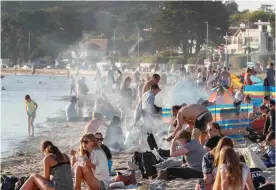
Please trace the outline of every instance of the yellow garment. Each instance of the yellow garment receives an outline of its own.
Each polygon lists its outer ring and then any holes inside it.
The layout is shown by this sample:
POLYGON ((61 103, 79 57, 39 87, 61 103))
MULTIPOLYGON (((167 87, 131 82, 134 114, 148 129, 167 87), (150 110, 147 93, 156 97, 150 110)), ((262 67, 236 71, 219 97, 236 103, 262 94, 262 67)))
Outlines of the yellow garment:
POLYGON ((36 102, 33 100, 32 100, 29 102, 25 101, 25 104, 27 108, 27 112, 30 114, 31 114, 35 111, 36 107, 36 102))
POLYGON ((239 78, 235 75, 231 73, 231 84, 236 87, 238 88, 242 88, 240 87, 244 84, 241 83, 239 78))

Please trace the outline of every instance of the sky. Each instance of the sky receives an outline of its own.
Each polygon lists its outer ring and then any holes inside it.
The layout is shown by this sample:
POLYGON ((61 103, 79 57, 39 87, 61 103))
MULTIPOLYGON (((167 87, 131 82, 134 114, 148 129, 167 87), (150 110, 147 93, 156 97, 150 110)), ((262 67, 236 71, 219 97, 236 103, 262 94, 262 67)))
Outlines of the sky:
POLYGON ((273 0, 235 0, 235 1, 239 6, 239 11, 244 11, 242 10, 249 9, 251 11, 257 10, 257 9, 261 7, 262 4, 265 4, 274 5, 274 9, 275 7, 275 1, 273 0))

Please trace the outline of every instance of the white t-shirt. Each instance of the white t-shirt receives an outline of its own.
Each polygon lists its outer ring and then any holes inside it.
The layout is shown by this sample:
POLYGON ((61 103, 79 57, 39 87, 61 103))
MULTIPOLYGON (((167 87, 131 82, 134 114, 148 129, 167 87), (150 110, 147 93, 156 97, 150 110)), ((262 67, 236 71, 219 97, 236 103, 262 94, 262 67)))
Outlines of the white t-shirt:
POLYGON ((109 185, 110 179, 108 165, 108 163, 107 158, 105 154, 102 150, 98 149, 94 149, 91 153, 90 155, 90 159, 92 163, 96 165, 96 169, 93 171, 95 175, 95 176, 99 181, 103 181, 105 185, 105 186, 107 190, 109 185))
POLYGON ((239 101, 243 101, 243 93, 241 91, 237 91, 235 94, 235 100, 239 101))

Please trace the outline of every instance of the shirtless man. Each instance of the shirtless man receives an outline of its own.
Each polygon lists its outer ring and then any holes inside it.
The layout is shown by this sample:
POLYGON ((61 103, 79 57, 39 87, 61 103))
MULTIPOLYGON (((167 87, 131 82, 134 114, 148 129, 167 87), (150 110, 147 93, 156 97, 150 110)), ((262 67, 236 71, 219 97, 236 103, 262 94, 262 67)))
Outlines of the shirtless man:
POLYGON ((142 92, 142 96, 145 92, 149 91, 152 85, 160 83, 159 82, 161 77, 157 74, 153 74, 151 79, 144 84, 142 92))
POLYGON ((222 85, 224 86, 226 86, 230 87, 231 85, 231 76, 229 72, 228 72, 226 67, 224 67, 224 71, 221 73, 222 81, 222 85))
POLYGON ((177 125, 175 130, 173 134, 166 140, 170 141, 174 138, 178 131, 182 129, 184 123, 189 125, 189 130, 191 131, 192 135, 192 139, 199 140, 199 136, 200 136, 202 132, 206 131, 207 127, 207 123, 212 122, 212 116, 211 114, 206 107, 196 104, 191 104, 183 107, 178 111, 176 119, 177 119, 177 125))
POLYGON ((108 127, 108 124, 104 122, 102 115, 100 113, 94 112, 93 119, 87 123, 87 126, 86 124, 84 132, 85 134, 88 133, 96 133, 100 126, 103 126, 108 127))

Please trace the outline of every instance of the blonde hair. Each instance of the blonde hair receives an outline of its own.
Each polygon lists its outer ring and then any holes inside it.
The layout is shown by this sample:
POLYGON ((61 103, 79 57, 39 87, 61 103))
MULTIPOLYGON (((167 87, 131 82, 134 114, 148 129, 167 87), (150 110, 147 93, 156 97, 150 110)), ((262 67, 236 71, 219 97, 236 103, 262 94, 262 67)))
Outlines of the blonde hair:
MULTIPOLYGON (((87 133, 85 134, 81 137, 80 142, 84 139, 82 138, 86 138, 89 139, 92 143, 93 141, 93 146, 97 149, 101 149, 98 145, 97 140, 94 134, 90 133, 87 133)), ((80 146, 80 154, 83 155, 87 154, 88 158, 89 156, 89 155, 87 151, 83 149, 82 143, 80 146)))
POLYGON ((242 186, 242 166, 241 164, 238 156, 234 150, 235 149, 228 147, 226 147, 222 149, 219 156, 218 168, 214 184, 213 189, 217 190, 221 190, 222 181, 221 178, 221 172, 220 170, 223 164, 227 165, 226 166, 226 179, 222 179, 228 181, 229 186, 231 186, 233 190, 240 190, 242 186))

